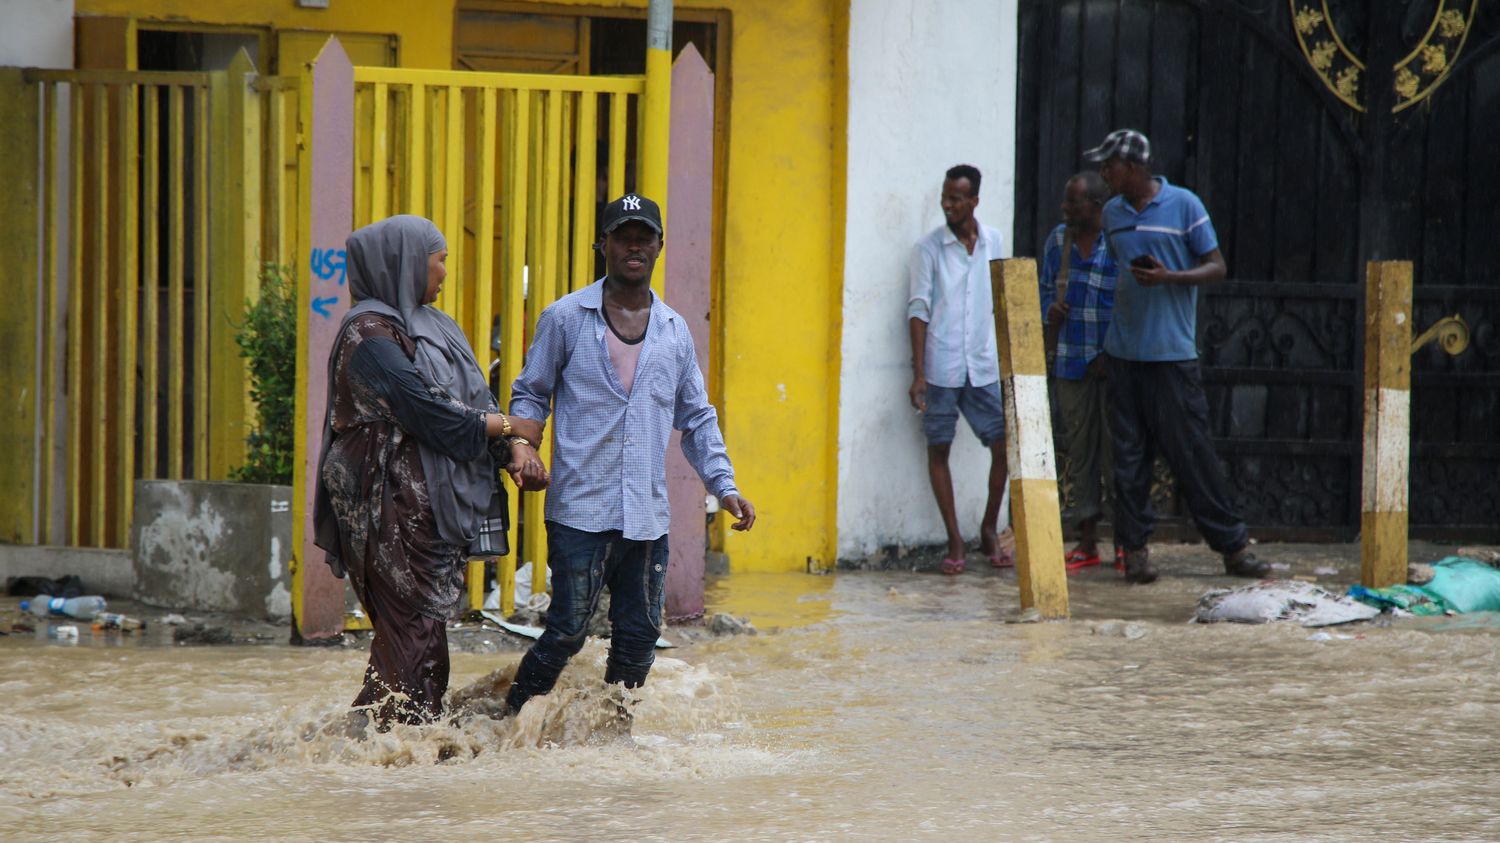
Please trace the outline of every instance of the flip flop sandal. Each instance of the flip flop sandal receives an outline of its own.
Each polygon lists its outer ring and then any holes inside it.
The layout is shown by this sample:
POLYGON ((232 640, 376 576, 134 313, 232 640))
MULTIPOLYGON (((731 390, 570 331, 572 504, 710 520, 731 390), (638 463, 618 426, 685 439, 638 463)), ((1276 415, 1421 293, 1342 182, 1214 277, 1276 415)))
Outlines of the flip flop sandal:
POLYGON ((989 558, 993 568, 1013 568, 1015 564, 1015 548, 1016 544, 1015 535, 1012 528, 1008 527, 997 536, 997 546, 989 558))
POLYGON ((1068 571, 1077 571, 1087 567, 1098 566, 1102 561, 1097 553, 1090 554, 1076 548, 1068 553, 1065 558, 1065 566, 1068 571))
POLYGON ((965 568, 965 559, 961 558, 956 558, 952 559, 943 559, 941 565, 941 570, 943 574, 951 576, 962 574, 965 568))

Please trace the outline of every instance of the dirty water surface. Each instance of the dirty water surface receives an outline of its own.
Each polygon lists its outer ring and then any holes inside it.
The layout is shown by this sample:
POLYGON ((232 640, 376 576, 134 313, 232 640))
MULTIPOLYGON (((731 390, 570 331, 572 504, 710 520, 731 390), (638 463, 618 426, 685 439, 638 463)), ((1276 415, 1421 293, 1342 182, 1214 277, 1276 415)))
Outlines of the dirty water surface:
MULTIPOLYGON (((1211 841, 1500 840, 1500 656, 1494 624, 1370 623, 1316 632, 1291 625, 1186 625, 1201 592, 1232 584, 1192 549, 1158 556, 1166 576, 1153 587, 1126 587, 1107 566, 1071 578, 1074 618, 1067 622, 1017 623, 1015 573, 973 569, 957 578, 912 571, 868 571, 831 576, 739 574, 711 586, 710 607, 751 618, 761 634, 715 637, 669 629, 685 646, 661 652, 650 683, 636 694, 633 726, 621 728, 602 682, 604 647, 594 641, 566 672, 558 690, 509 721, 484 718, 351 739, 338 725, 364 671, 365 652, 340 648, 39 645, 34 639, 0 638, 0 826, 31 838, 140 840, 597 839, 1211 841)), ((482 701, 513 670, 519 653, 454 653, 452 687, 482 701)))

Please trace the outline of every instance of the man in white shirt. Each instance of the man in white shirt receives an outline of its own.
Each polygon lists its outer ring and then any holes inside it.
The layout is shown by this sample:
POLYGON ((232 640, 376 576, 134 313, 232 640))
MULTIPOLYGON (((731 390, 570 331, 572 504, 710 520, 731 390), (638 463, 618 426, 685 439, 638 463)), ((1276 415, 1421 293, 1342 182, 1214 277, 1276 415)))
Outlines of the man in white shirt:
POLYGON ((960 411, 979 439, 992 453, 988 498, 980 529, 981 549, 996 567, 1013 566, 1013 545, 997 534, 997 521, 1007 478, 1004 412, 1001 398, 989 260, 1001 258, 1001 238, 997 229, 980 225, 973 213, 979 202, 980 171, 971 165, 958 165, 947 170, 940 199, 946 222, 918 241, 911 256, 908 312, 914 373, 909 395, 912 405, 923 414, 923 428, 928 444, 929 476, 947 534, 947 551, 941 567, 947 575, 962 573, 965 563, 965 546, 957 519, 948 458, 960 411))

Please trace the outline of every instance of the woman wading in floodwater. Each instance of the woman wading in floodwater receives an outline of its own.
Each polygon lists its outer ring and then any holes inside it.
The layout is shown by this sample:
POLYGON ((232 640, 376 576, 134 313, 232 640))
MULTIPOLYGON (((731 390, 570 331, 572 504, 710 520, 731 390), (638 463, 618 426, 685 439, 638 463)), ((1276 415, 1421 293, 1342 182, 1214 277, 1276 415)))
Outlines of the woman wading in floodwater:
POLYGON ((374 628, 369 667, 354 706, 371 711, 378 726, 431 721, 439 716, 450 676, 445 623, 462 602, 465 559, 496 554, 492 529, 500 517, 495 456, 504 459, 519 489, 540 489, 550 481, 532 446, 541 426, 499 414, 482 372, 460 327, 433 306, 446 274, 447 242, 434 224, 425 218, 402 214, 356 230, 347 240, 348 279, 354 305, 344 318, 329 360, 329 397, 315 514, 316 543, 325 550, 335 575, 349 579, 374 628))

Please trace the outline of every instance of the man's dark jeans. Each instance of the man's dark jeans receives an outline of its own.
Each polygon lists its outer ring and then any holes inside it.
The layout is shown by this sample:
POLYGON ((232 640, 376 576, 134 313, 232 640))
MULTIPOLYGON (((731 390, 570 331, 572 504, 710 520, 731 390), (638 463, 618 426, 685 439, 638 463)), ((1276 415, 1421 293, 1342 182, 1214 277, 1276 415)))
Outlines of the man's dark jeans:
POLYGON ((1151 533, 1155 516, 1150 500, 1154 460, 1158 452, 1166 459, 1198 530, 1212 549, 1222 554, 1242 549, 1248 541, 1247 529, 1231 503, 1229 487, 1210 437, 1207 401, 1201 385, 1198 361, 1138 362, 1109 357, 1108 362, 1108 388, 1113 415, 1109 426, 1112 438, 1116 489, 1114 529, 1117 543, 1129 551, 1144 547, 1151 533))
POLYGON ((605 681, 636 688, 644 683, 652 665, 660 632, 668 551, 667 536, 651 541, 624 540, 621 531, 586 532, 548 520, 548 564, 552 577, 552 598, 543 634, 522 660, 506 701, 512 711, 517 711, 533 696, 549 693, 570 658, 583 647, 589 622, 607 585, 611 593, 610 618, 612 633, 605 681))

